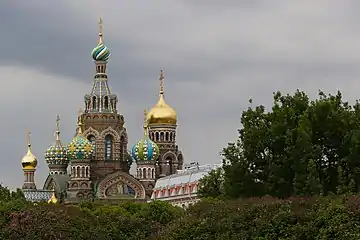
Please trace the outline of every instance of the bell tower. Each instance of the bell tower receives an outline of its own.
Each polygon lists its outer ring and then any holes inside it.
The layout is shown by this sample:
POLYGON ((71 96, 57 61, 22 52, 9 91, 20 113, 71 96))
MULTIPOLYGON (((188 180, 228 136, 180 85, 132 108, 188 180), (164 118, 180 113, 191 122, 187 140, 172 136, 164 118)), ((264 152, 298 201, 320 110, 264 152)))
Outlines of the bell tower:
POLYGON ((160 83, 159 99, 153 108, 150 109, 147 115, 148 129, 148 133, 151 140, 155 142, 158 146, 160 151, 160 156, 156 163, 156 178, 167 176, 173 174, 182 169, 183 163, 183 156, 176 143, 177 118, 177 114, 175 110, 168 105, 165 101, 164 94, 164 72, 165 71, 161 70, 159 79, 160 83))
POLYGON ((127 152, 128 139, 126 129, 124 126, 124 117, 117 110, 118 99, 116 94, 112 94, 108 83, 107 68, 107 64, 111 54, 109 50, 103 42, 102 20, 100 17, 99 26, 99 38, 98 45, 92 51, 91 55, 95 64, 95 74, 93 80, 93 86, 91 92, 84 97, 85 109, 83 113, 80 117, 83 124, 83 135, 94 145, 94 152, 91 158, 91 177, 94 181, 106 175, 120 170, 128 173, 131 165, 131 158, 127 152))
POLYGON ((34 177, 37 165, 37 159, 33 153, 32 154, 31 147, 30 134, 30 130, 28 130, 28 147, 26 155, 23 157, 21 162, 22 164, 24 175, 24 182, 22 188, 23 189, 36 189, 36 187, 34 177))

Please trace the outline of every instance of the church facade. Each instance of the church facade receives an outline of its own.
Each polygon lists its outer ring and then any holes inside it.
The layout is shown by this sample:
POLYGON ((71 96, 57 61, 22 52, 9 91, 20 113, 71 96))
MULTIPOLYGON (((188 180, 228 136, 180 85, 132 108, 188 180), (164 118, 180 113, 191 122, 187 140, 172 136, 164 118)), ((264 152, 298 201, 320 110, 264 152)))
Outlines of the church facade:
POLYGON ((30 132, 28 138, 28 151, 22 160, 24 176, 23 192, 30 201, 46 201, 55 194, 57 198, 67 202, 77 202, 85 199, 114 200, 130 199, 143 200, 150 199, 154 187, 158 179, 173 174, 182 169, 183 163, 183 156, 176 143, 177 117, 177 112, 165 102, 163 85, 164 79, 164 71, 160 71, 160 88, 158 102, 148 111, 144 112, 144 137, 128 150, 128 134, 125 125, 125 117, 118 110, 118 96, 111 92, 108 82, 107 69, 107 64, 111 55, 109 50, 103 42, 102 23, 100 18, 99 42, 91 53, 95 66, 95 72, 91 93, 84 95, 84 110, 79 110, 76 132, 75 136, 69 144, 63 144, 60 138, 59 115, 57 121, 55 143, 48 148, 45 153, 45 160, 49 168, 49 174, 42 189, 37 189, 34 179, 37 163, 37 158, 31 153, 30 132), (137 168, 135 177, 129 173, 130 168, 135 160, 137 168))

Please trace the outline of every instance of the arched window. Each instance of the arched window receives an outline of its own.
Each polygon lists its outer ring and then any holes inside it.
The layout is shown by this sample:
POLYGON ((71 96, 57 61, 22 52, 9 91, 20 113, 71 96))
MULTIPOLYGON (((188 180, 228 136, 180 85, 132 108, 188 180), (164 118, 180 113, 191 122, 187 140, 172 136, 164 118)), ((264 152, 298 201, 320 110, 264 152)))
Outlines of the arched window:
POLYGON ((93 96, 92 101, 92 109, 95 110, 97 109, 96 104, 97 104, 96 101, 96 96, 93 96))
POLYGON ((93 151, 94 150, 92 155, 95 156, 96 148, 95 136, 94 135, 90 135, 89 137, 88 135, 88 140, 92 143, 93 147, 93 151))
POLYGON ((112 139, 111 135, 107 135, 105 138, 105 159, 107 160, 111 160, 112 156, 112 139))
POLYGON ((104 108, 107 109, 108 109, 109 105, 108 96, 105 96, 104 99, 104 108))
POLYGON ((164 141, 164 132, 160 132, 160 141, 164 141))
POLYGON ((169 155, 167 158, 166 156, 166 160, 165 158, 167 166, 169 170, 169 173, 167 174, 172 174, 176 172, 173 172, 172 166, 173 166, 172 160, 173 161, 171 157, 169 155))

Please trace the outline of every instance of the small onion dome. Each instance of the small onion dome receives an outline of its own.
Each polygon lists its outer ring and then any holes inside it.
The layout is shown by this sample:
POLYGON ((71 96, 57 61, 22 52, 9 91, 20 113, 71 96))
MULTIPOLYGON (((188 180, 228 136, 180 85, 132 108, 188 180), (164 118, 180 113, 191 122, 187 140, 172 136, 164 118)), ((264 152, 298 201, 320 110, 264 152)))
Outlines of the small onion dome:
POLYGON ((82 124, 79 116, 78 129, 77 134, 73 139, 68 145, 68 158, 71 160, 76 160, 89 159, 91 156, 93 152, 93 144, 87 139, 83 136, 82 131, 82 124))
POLYGON ((102 20, 100 17, 99 24, 99 41, 97 46, 93 49, 91 53, 93 60, 98 61, 106 61, 109 59, 111 54, 109 50, 103 43, 103 38, 102 40, 103 35, 102 30, 102 20))
POLYGON ((68 164, 68 150, 66 146, 59 145, 62 143, 59 144, 56 144, 51 146, 46 150, 45 155, 45 159, 48 164, 68 164))
POLYGON ((55 204, 59 201, 58 200, 55 195, 55 192, 54 189, 51 197, 48 201, 49 204, 55 204))
POLYGON ((35 170, 37 165, 37 160, 33 153, 31 151, 30 133, 30 131, 29 130, 28 133, 28 149, 27 154, 23 157, 21 163, 22 161, 22 166, 24 170, 35 170))
POLYGON ((95 47, 92 51, 91 54, 92 58, 96 61, 107 61, 110 57, 111 54, 108 48, 102 43, 101 43, 95 47))
MULTIPOLYGON (((132 147, 131 154, 132 156, 136 162, 141 161, 156 161, 159 155, 159 149, 156 143, 151 140, 148 136, 147 127, 145 123, 144 130, 144 138, 137 143, 132 147)), ((146 116, 146 111, 145 113, 145 118, 146 116)))
POLYGON ((56 139, 55 144, 51 146, 46 150, 45 155, 45 159, 48 164, 68 164, 68 150, 66 146, 63 146, 60 140, 60 133, 59 126, 60 118, 61 117, 57 116, 56 122, 56 133, 55 131, 56 139))
POLYGON ((150 109, 147 115, 147 120, 148 124, 176 124, 177 122, 177 115, 176 111, 172 108, 165 102, 164 95, 163 83, 164 79, 164 74, 163 70, 161 70, 160 77, 160 86, 159 99, 158 101, 153 108, 150 109))

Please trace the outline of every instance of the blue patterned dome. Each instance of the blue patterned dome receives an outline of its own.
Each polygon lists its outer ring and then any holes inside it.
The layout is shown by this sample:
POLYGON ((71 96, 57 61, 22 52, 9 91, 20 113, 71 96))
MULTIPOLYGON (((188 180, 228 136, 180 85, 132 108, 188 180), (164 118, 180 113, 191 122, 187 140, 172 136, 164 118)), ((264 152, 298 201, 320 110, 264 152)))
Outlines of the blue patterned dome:
POLYGON ((132 156, 136 162, 141 161, 156 161, 159 155, 159 149, 156 143, 151 140, 148 136, 147 131, 147 127, 144 127, 144 138, 137 143, 132 147, 131 154, 132 156))
POLYGON ((58 123, 56 124, 57 128, 55 133, 56 135, 56 140, 54 145, 52 145, 46 150, 45 155, 45 159, 48 165, 56 164, 63 165, 67 165, 69 161, 68 158, 68 150, 66 146, 63 146, 60 140, 60 135, 59 124, 60 118, 58 114, 56 121, 58 123))
POLYGON ((62 146, 60 142, 60 144, 55 143, 57 144, 51 146, 46 150, 45 155, 45 159, 48 165, 49 164, 62 164, 67 165, 69 161, 68 158, 68 150, 66 146, 62 146))
POLYGON ((68 158, 71 160, 76 160, 89 159, 92 155, 94 149, 93 148, 93 144, 87 139, 83 136, 82 131, 82 124, 79 116, 78 129, 78 133, 68 145, 68 158))

